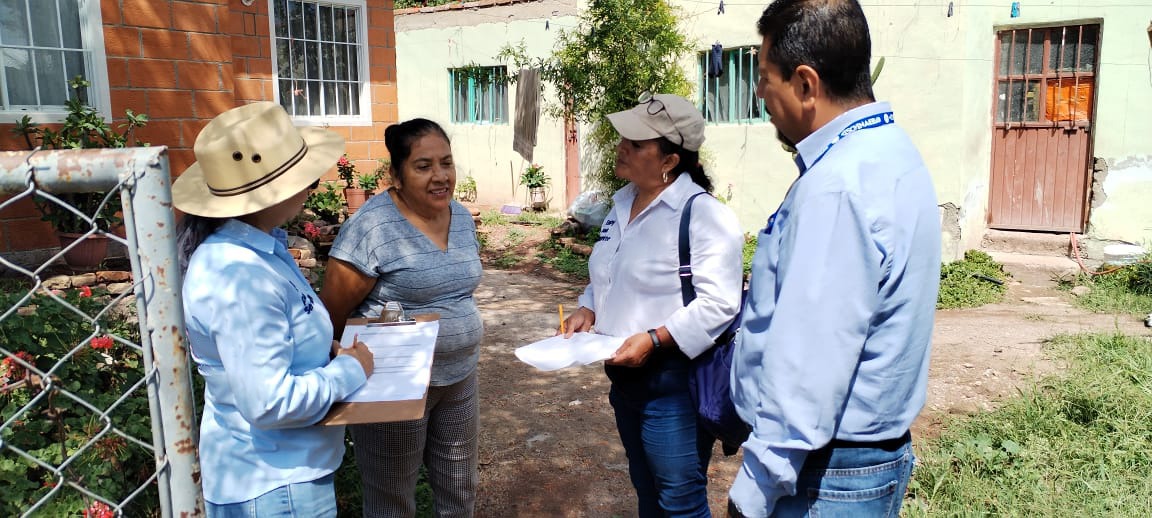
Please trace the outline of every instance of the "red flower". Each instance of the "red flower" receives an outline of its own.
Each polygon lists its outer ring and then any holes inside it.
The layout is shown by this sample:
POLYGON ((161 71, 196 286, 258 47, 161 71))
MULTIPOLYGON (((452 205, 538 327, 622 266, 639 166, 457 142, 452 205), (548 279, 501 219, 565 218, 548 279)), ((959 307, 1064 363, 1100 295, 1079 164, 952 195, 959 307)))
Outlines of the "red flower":
MULTIPOLYGON (((10 380, 20 380, 25 378, 26 374, 26 368, 13 357, 5 357, 0 363, 3 368, 4 375, 10 380)), ((33 364, 34 357, 29 352, 19 351, 14 355, 29 364, 33 364)))
POLYGON ((91 344, 92 348, 96 349, 100 349, 109 350, 113 347, 114 342, 112 338, 108 336, 104 336, 91 339, 91 344))
POLYGON ((108 505, 98 501, 94 501, 88 508, 83 511, 84 518, 115 518, 116 514, 108 505))
POLYGON ((313 240, 317 239, 320 235, 320 232, 316 225, 311 222, 306 222, 303 226, 302 232, 306 238, 313 240))
POLYGON ((89 286, 83 286, 79 288, 80 295, 78 295, 82 298, 85 298, 93 296, 91 290, 89 286))

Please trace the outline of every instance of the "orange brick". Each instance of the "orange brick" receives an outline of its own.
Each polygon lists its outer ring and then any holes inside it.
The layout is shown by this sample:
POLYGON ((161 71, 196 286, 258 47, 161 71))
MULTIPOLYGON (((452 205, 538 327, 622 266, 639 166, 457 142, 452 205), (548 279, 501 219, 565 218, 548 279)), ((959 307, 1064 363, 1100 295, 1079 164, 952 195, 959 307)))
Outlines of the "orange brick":
POLYGON ((170 1, 142 0, 121 0, 124 23, 126 25, 140 27, 169 28, 171 18, 170 1))
POLYGON ((125 87, 129 86, 129 69, 126 60, 115 58, 107 58, 107 65, 109 81, 109 86, 114 88, 119 87, 125 87))
POLYGON ((176 64, 178 79, 178 87, 183 89, 204 90, 219 90, 223 87, 220 76, 220 65, 216 63, 202 62, 179 62, 176 64))
POLYGON ((234 61, 236 56, 255 57, 260 56, 261 52, 260 50, 261 40, 254 36, 231 36, 231 44, 234 61))
POLYGON ((220 20, 220 26, 227 28, 226 33, 228 34, 235 35, 244 34, 244 14, 237 12, 234 13, 225 8, 220 20))
POLYGON ((195 113, 197 117, 202 118, 209 119, 236 106, 236 98, 232 92, 216 92, 196 91, 194 97, 195 101, 195 113))
POLYGON ((181 121, 181 129, 182 141, 186 143, 195 143, 196 138, 203 129, 210 121, 210 119, 193 119, 181 121))
POLYGON ((178 118, 187 118, 193 116, 192 92, 188 90, 149 90, 148 95, 148 115, 155 119, 178 118))
POLYGON ((104 33, 106 54, 109 56, 140 57, 141 53, 140 34, 138 29, 129 27, 106 27, 104 33))
POLYGON ((355 161, 357 161, 356 165, 358 170, 369 172, 374 168, 370 166, 365 170, 366 163, 358 163, 370 157, 370 142, 362 142, 350 141, 346 143, 345 150, 349 157, 355 161))
POLYGON ((196 161, 194 153, 192 149, 184 148, 177 148, 168 150, 170 167, 171 172, 176 176, 181 174, 191 165, 196 161))
POLYGON ((371 46, 387 46, 388 38, 388 34, 390 31, 380 28, 368 28, 368 35, 367 44, 371 46))
POLYGON ((230 36, 224 35, 190 33, 188 36, 192 59, 196 60, 205 61, 223 62, 231 61, 232 55, 230 36))
POLYGON ((369 27, 376 28, 390 28, 392 25, 391 21, 393 17, 393 13, 390 11, 382 8, 370 7, 368 10, 368 21, 369 27))
MULTIPOLYGON (((0 212, 0 219, 35 218, 39 218, 41 214, 34 203, 31 198, 23 198, 3 208, 0 212)), ((1 196, 0 203, 6 202, 11 199, 11 196, 1 196)))
POLYGON ((219 28, 217 16, 218 10, 216 6, 197 3, 176 2, 172 3, 173 23, 175 29, 190 32, 217 33, 219 28))
POLYGON ((11 251, 25 251, 56 247, 61 245, 52 226, 47 222, 42 221, 37 218, 24 219, 10 220, 5 223, 5 235, 8 241, 8 245, 11 251))
POLYGON ((243 25, 242 27, 244 35, 256 35, 256 28, 255 26, 256 22, 255 15, 251 13, 242 13, 243 25))
POLYGON ((375 132, 372 126, 355 126, 350 128, 351 136, 350 141, 369 141, 374 139, 375 132))
POLYGON ((387 149, 383 140, 370 141, 370 156, 377 157, 384 157, 388 156, 387 149))
POLYGON ((171 59, 187 59, 189 55, 187 37, 186 33, 165 29, 160 30, 154 29, 140 29, 142 49, 144 57, 171 59))
POLYGON ((102 21, 106 26, 111 25, 119 25, 123 23, 121 10, 118 2, 114 1, 101 1, 101 17, 102 21))
POLYGON ((142 59, 132 59, 128 61, 128 65, 132 70, 130 84, 134 87, 169 88, 176 88, 176 82, 175 65, 172 61, 166 60, 142 59))
POLYGON ((257 14, 255 17, 255 34, 258 36, 267 38, 270 34, 269 17, 265 14, 257 14))
POLYGON ((249 58, 247 61, 247 73, 250 77, 259 78, 267 78, 271 79, 273 75, 272 60, 267 58, 249 58))
POLYGON ((114 116, 123 116, 126 110, 131 110, 136 113, 147 113, 148 106, 146 90, 132 89, 123 89, 113 88, 110 92, 110 96, 112 107, 112 112, 114 116))
POLYGON ((235 79, 235 93, 237 99, 254 100, 264 100, 264 81, 256 79, 240 78, 235 79))
POLYGON ((234 91, 235 87, 236 72, 233 63, 230 62, 226 63, 222 63, 220 72, 221 76, 221 89, 227 91, 234 91))
POLYGON ((151 120, 145 127, 137 129, 137 137, 141 142, 145 142, 151 145, 162 145, 172 147, 181 147, 181 121, 177 120, 151 120))

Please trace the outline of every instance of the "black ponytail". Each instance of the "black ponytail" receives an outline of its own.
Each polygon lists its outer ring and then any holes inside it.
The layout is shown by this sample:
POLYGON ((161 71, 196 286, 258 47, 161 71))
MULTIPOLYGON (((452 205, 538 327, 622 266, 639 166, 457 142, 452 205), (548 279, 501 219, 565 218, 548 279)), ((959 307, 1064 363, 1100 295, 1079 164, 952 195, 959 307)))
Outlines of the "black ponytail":
POLYGON ((711 179, 706 173, 702 165, 699 160, 699 151, 691 151, 673 143, 669 140, 665 138, 659 138, 658 141, 661 152, 665 155, 676 154, 679 158, 677 170, 688 173, 691 177, 692 181, 709 193, 712 193, 714 186, 711 179))

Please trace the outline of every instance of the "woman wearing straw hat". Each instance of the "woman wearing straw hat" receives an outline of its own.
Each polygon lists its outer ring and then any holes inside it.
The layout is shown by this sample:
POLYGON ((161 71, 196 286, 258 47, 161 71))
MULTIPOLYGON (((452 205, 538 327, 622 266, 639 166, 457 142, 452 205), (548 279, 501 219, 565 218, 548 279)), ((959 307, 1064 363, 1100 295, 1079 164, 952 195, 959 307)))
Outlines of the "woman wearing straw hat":
POLYGON ((678 230, 684 208, 696 194, 711 191, 713 185, 699 162, 699 150, 704 140, 705 121, 697 107, 679 95, 645 95, 635 108, 607 115, 610 122, 622 138, 617 147, 615 175, 630 182, 613 196, 614 206, 606 218, 589 261, 590 284, 579 298, 580 308, 565 321, 566 336, 595 328, 598 333, 628 338, 605 364, 605 370, 612 383, 608 399, 615 413, 618 432, 627 456, 640 518, 709 516, 706 473, 714 440, 698 428, 696 410, 688 389, 690 361, 707 350, 736 316, 741 302, 743 237, 735 214, 712 196, 701 196, 693 202, 689 228, 691 283, 697 297, 685 305, 679 273, 678 230))
POLYGON ((332 406, 362 386, 374 367, 371 354, 362 342, 343 350, 333 339, 333 329, 326 310, 287 252, 282 224, 300 212, 309 191, 345 150, 343 139, 334 133, 314 128, 295 128, 286 112, 276 103, 262 102, 235 108, 217 116, 200 133, 193 147, 197 161, 172 184, 175 207, 186 213, 179 232, 181 265, 186 268, 182 294, 187 332, 194 358, 205 381, 205 406, 201 426, 199 457, 208 516, 336 516, 333 474, 343 458, 343 426, 316 426, 332 406))

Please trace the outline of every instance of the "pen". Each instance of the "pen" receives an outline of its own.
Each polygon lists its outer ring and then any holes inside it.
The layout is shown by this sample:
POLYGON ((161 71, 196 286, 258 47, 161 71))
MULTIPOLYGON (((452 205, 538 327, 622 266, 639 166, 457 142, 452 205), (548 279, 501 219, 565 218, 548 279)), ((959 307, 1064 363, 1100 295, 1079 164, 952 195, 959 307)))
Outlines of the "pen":
POLYGON ((558 308, 560 323, 560 331, 561 335, 566 334, 565 327, 563 309, 563 305, 559 303, 558 308))

